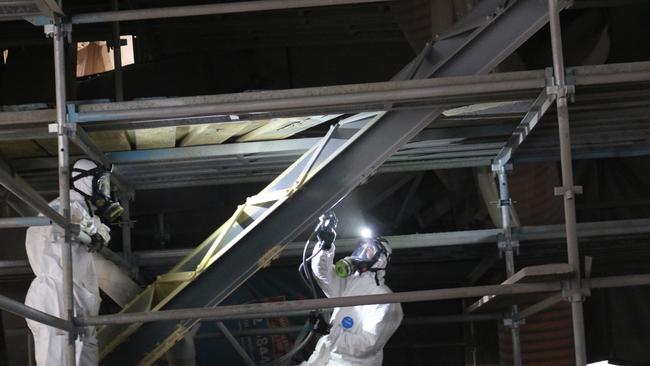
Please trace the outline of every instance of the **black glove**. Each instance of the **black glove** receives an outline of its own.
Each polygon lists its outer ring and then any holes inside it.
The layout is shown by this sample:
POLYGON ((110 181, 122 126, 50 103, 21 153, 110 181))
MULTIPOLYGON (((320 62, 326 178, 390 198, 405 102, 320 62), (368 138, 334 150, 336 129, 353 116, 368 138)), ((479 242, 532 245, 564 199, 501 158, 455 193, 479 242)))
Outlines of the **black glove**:
POLYGON ((103 237, 99 234, 97 233, 91 236, 91 241, 90 243, 86 245, 89 252, 99 252, 106 244, 103 237))
POLYGON ((322 249, 329 250, 336 237, 336 229, 338 222, 337 218, 333 211, 330 211, 320 217, 318 225, 316 229, 316 235, 318 239, 320 245, 322 249))
POLYGON ((323 335, 329 334, 329 330, 330 328, 328 323, 326 322, 322 312, 314 310, 310 312, 309 321, 311 325, 314 332, 323 335))
POLYGON ((317 232, 317 236, 320 246, 325 250, 329 250, 331 247, 336 237, 336 232, 332 229, 322 229, 317 232))

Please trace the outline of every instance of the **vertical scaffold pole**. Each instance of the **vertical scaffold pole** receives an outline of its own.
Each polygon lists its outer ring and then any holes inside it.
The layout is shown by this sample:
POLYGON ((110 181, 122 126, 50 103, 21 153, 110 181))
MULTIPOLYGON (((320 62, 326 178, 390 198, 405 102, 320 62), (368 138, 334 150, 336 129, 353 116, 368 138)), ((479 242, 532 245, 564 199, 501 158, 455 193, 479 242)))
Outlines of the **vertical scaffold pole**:
POLYGON ((66 365, 75 366, 74 318, 73 272, 72 263, 72 236, 70 222, 69 162, 69 151, 68 128, 66 118, 66 96, 65 73, 65 51, 64 46, 65 30, 60 17, 54 17, 53 34, 54 65, 55 79, 56 112, 58 159, 59 196, 60 204, 59 210, 67 223, 64 229, 64 239, 61 246, 62 253, 63 283, 63 303, 65 311, 64 318, 70 322, 69 338, 63 351, 65 358, 66 365))
POLYGON ((576 366, 586 366, 586 349, 584 327, 583 302, 581 289, 581 274, 578 242, 576 230, 575 189, 573 177, 568 105, 568 89, 566 84, 562 45, 561 31, 558 6, 558 0, 548 0, 550 21, 551 40, 555 83, 557 95, 556 102, 558 122, 561 160, 562 183, 561 194, 563 195, 567 246, 568 263, 572 266, 576 276, 571 283, 572 290, 571 301, 576 366))
MULTIPOLYGON (((503 237, 503 249, 505 260, 507 277, 510 278, 515 274, 514 251, 511 226, 511 199, 509 193, 507 178, 506 167, 502 165, 496 172, 498 177, 499 189, 499 203, 502 219, 503 237)), ((519 308, 514 304, 511 309, 511 317, 509 326, 511 331, 513 362, 513 366, 522 366, 522 355, 519 322, 515 319, 519 308)))

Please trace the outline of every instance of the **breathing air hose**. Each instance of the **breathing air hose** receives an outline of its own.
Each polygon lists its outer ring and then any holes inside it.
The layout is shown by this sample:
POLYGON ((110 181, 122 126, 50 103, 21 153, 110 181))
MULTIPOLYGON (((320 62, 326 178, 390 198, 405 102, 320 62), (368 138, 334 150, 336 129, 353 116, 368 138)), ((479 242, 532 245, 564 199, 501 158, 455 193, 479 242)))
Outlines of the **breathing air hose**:
MULTIPOLYGON (((333 240, 336 234, 335 229, 338 222, 334 212, 330 211, 322 215, 316 228, 310 235, 305 244, 302 255, 302 261, 298 269, 301 278, 315 300, 318 296, 317 284, 314 279, 310 264, 312 259, 322 251, 322 243, 320 241, 315 245, 319 245, 318 250, 308 257, 310 244, 314 237, 322 230, 329 230, 334 234, 333 240)), ((306 346, 316 333, 314 327, 319 322, 324 322, 322 315, 322 310, 318 309, 313 311, 303 327, 303 331, 297 336, 292 349, 286 354, 277 360, 266 366, 278 366, 283 365, 288 362, 300 351, 306 346)), ((321 329, 325 324, 320 324, 321 329)))

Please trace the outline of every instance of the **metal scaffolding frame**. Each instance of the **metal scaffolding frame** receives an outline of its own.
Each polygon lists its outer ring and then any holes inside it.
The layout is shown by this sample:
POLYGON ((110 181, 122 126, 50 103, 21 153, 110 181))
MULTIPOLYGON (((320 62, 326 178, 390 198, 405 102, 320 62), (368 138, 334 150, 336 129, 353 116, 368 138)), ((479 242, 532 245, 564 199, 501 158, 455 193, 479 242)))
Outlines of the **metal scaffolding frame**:
MULTIPOLYGON (((146 119, 172 117, 192 117, 196 110, 194 106, 169 108, 157 107, 144 111, 68 113, 65 91, 64 40, 67 27, 58 15, 53 16, 53 22, 45 26, 46 34, 53 39, 56 94, 55 124, 53 130, 57 134, 59 195, 61 199, 60 212, 56 213, 23 181, 7 166, 0 164, 0 183, 10 191, 46 216, 6 219, 0 221, 0 227, 19 227, 56 224, 64 229, 62 252, 64 276, 64 304, 66 312, 62 318, 52 316, 0 295, 0 309, 67 331, 70 336, 65 351, 67 365, 74 365, 74 338, 77 327, 95 325, 140 323, 167 320, 200 319, 214 319, 219 320, 301 314, 306 310, 370 304, 455 299, 501 294, 552 293, 549 297, 522 311, 514 307, 506 316, 516 322, 564 299, 571 301, 576 357, 576 365, 586 365, 584 325, 582 303, 584 295, 589 289, 631 286, 650 285, 650 275, 637 275, 596 278, 586 281, 582 279, 577 239, 579 226, 576 222, 574 197, 581 190, 573 185, 571 146, 569 131, 568 97, 572 92, 572 86, 567 83, 562 56, 558 0, 548 0, 553 56, 554 75, 551 83, 535 84, 532 89, 545 88, 505 147, 500 150, 492 162, 501 187, 500 202, 503 224, 502 229, 486 230, 482 239, 477 239, 477 232, 462 238, 447 238, 447 242, 455 240, 459 243, 471 237, 477 242, 501 236, 505 255, 508 277, 514 273, 515 229, 510 226, 510 200, 507 189, 506 164, 510 162, 515 150, 523 141, 554 100, 556 104, 559 132, 563 186, 556 189, 556 194, 563 196, 565 208, 565 234, 558 237, 566 237, 568 258, 573 275, 570 281, 452 288, 387 294, 256 304, 183 309, 86 317, 74 317, 73 304, 71 246, 79 229, 70 223, 69 170, 69 139, 75 140, 87 155, 108 166, 112 162, 96 147, 82 129, 69 122, 85 123, 90 121, 146 119)), ((72 23, 104 22, 198 15, 197 10, 184 7, 169 14, 169 9, 157 11, 120 11, 72 16, 72 23)), ((299 100, 301 104, 283 105, 272 98, 259 105, 237 105, 235 111, 247 113, 264 107, 297 108, 320 108, 338 103, 341 90, 336 90, 331 97, 299 100)), ((650 79, 647 71, 615 75, 588 75, 593 83, 617 83, 650 79)), ((224 113, 235 107, 212 104, 204 107, 199 114, 224 113)), ((511 80, 504 84, 484 91, 511 92, 521 86, 511 80)), ((387 94, 362 95, 356 104, 370 103, 382 100, 387 94)), ((456 317, 455 321, 490 319, 499 318, 493 315, 456 317)), ((418 99, 433 91, 425 88, 414 94, 406 94, 405 99, 418 99)), ((116 180, 123 191, 130 192, 128 182, 117 173, 116 180)), ((325 5, 366 2, 373 0, 327 1, 325 5)), ((459 91, 458 96, 477 93, 477 89, 459 91)), ((270 4, 274 1, 256 1, 248 5, 270 4)), ((521 365, 521 354, 515 356, 515 365, 521 365)), ((518 343, 515 326, 513 326, 513 341, 518 343)), ((224 5, 236 8, 244 5, 239 3, 224 5)), ((312 1, 313 6, 323 5, 323 1, 312 1)), ((309 0, 295 1, 305 7, 309 0)), ((520 348, 514 344, 515 353, 520 353, 520 348)), ((252 8, 246 11, 265 10, 261 8, 252 8)), ((214 9, 213 14, 226 11, 214 9)), ((125 253, 129 259, 132 253, 125 253)), ((412 86, 407 81, 404 86, 412 86)))
MULTIPOLYGON (((403 82, 361 84, 327 88, 319 96, 317 88, 209 96, 159 99, 155 100, 79 105, 69 117, 100 113, 102 119, 120 117, 112 112, 128 117, 127 112, 155 114, 160 107, 178 113, 177 107, 187 110, 196 107, 199 111, 226 101, 247 103, 251 97, 258 99, 257 115, 274 102, 292 101, 304 107, 313 96, 328 98, 340 93, 352 101, 372 90, 395 95, 386 101, 394 108, 417 108, 429 106, 452 108, 458 105, 502 101, 512 104, 506 112, 498 112, 498 122, 490 115, 471 117, 471 127, 462 126, 464 119, 451 116, 442 117, 440 127, 426 129, 379 168, 378 173, 499 165, 513 157, 513 163, 556 159, 559 148, 553 121, 555 110, 551 110, 542 117, 540 112, 547 108, 553 95, 542 96, 541 92, 549 83, 548 70, 469 76, 403 82), (401 92, 422 88, 433 95, 426 100, 409 99, 407 103, 401 103, 401 92), (507 92, 507 82, 512 82, 515 92, 507 92), (470 87, 473 83, 480 84, 480 89, 472 91, 470 87), (515 130, 514 124, 520 114, 521 119, 515 130), (511 101, 525 99, 513 105, 511 101), (538 111, 535 95, 540 103, 538 111), (538 123, 540 116, 545 123, 538 123)), ((232 143, 221 145, 113 152, 105 154, 134 189, 165 188, 248 182, 270 181, 312 146, 318 138, 297 138, 287 140, 232 143)), ((575 104, 574 159, 581 159, 648 154, 649 148, 641 137, 646 126, 638 120, 647 114, 647 83, 636 86, 633 81, 650 81, 650 62, 577 67, 567 70, 580 93, 575 104), (625 96, 618 99, 603 91, 608 86, 622 91, 625 96)), ((39 138, 55 114, 47 111, 0 112, 0 139, 39 138)), ((185 124, 214 119, 220 120, 220 116, 194 115, 188 118, 180 117, 164 119, 99 121, 78 123, 75 136, 83 133, 110 130, 117 128, 133 129, 185 124)), ((16 159, 11 164, 40 192, 52 192, 57 164, 53 158, 16 159)), ((362 102, 349 104, 336 112, 356 112, 365 108, 380 108, 375 98, 371 106, 362 102)), ((282 115, 296 113, 285 109, 282 115)), ((226 111, 236 112, 231 105, 226 111)))

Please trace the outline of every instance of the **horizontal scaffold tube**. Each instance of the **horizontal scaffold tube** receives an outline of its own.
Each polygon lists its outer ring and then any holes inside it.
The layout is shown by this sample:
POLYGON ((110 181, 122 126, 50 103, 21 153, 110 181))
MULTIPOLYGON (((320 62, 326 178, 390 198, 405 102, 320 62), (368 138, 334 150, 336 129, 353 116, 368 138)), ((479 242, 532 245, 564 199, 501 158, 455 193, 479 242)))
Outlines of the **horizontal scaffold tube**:
MULTIPOLYGON (((323 109, 339 108, 369 104, 377 104, 407 102, 422 100, 432 100, 475 95, 533 90, 538 90, 546 85, 541 73, 525 72, 521 73, 501 74, 498 78, 493 75, 482 76, 477 78, 457 77, 402 81, 397 81, 339 86, 255 92, 215 96, 211 102, 206 103, 133 109, 129 108, 94 111, 86 111, 80 107, 79 113, 73 116, 73 121, 78 123, 127 120, 139 120, 202 116, 233 115, 256 113, 285 113, 289 111, 297 112, 316 108, 323 109), (522 79, 517 78, 524 75, 534 77, 522 79), (472 79, 473 83, 464 83, 472 79)), ((135 103, 125 102, 114 106, 128 106, 135 103)))
POLYGON ((35 226, 47 226, 52 224, 52 220, 44 216, 36 216, 32 217, 22 217, 4 218, 0 219, 0 229, 9 228, 21 228, 35 226))
POLYGON ((182 6, 114 11, 80 14, 71 16, 71 22, 74 24, 83 24, 126 21, 141 20, 160 19, 177 17, 200 16, 252 12, 295 9, 300 8, 318 7, 382 2, 386 0, 262 0, 260 1, 245 1, 237 2, 182 6))
MULTIPOLYGON (((124 324, 191 319, 221 320, 266 317, 281 316, 294 316, 303 314, 306 310, 374 304, 418 302, 478 297, 492 295, 510 295, 559 291, 563 285, 559 282, 549 282, 547 283, 536 283, 481 286, 402 292, 386 294, 342 297, 254 304, 221 306, 208 308, 197 308, 159 311, 155 312, 121 313, 77 318, 76 324, 82 326, 113 324, 124 324)), ((634 275, 596 278, 585 282, 585 287, 590 283, 593 288, 602 288, 650 285, 650 274, 634 275)))
POLYGON ((26 305, 3 295, 0 295, 0 309, 9 312, 18 316, 36 321, 59 329, 66 330, 71 329, 71 323, 61 318, 57 317, 51 315, 26 305))
POLYGON ((262 317, 271 315, 284 316, 288 313, 307 310, 374 304, 415 302, 476 297, 487 295, 508 295, 528 293, 559 291, 560 287, 560 282, 552 282, 548 283, 539 283, 483 286, 443 289, 416 291, 374 295, 355 296, 279 302, 239 305, 160 311, 154 312, 122 313, 81 318, 78 319, 78 325, 126 324, 170 320, 195 319, 206 319, 217 320, 238 319, 245 315, 254 315, 254 317, 262 317))

